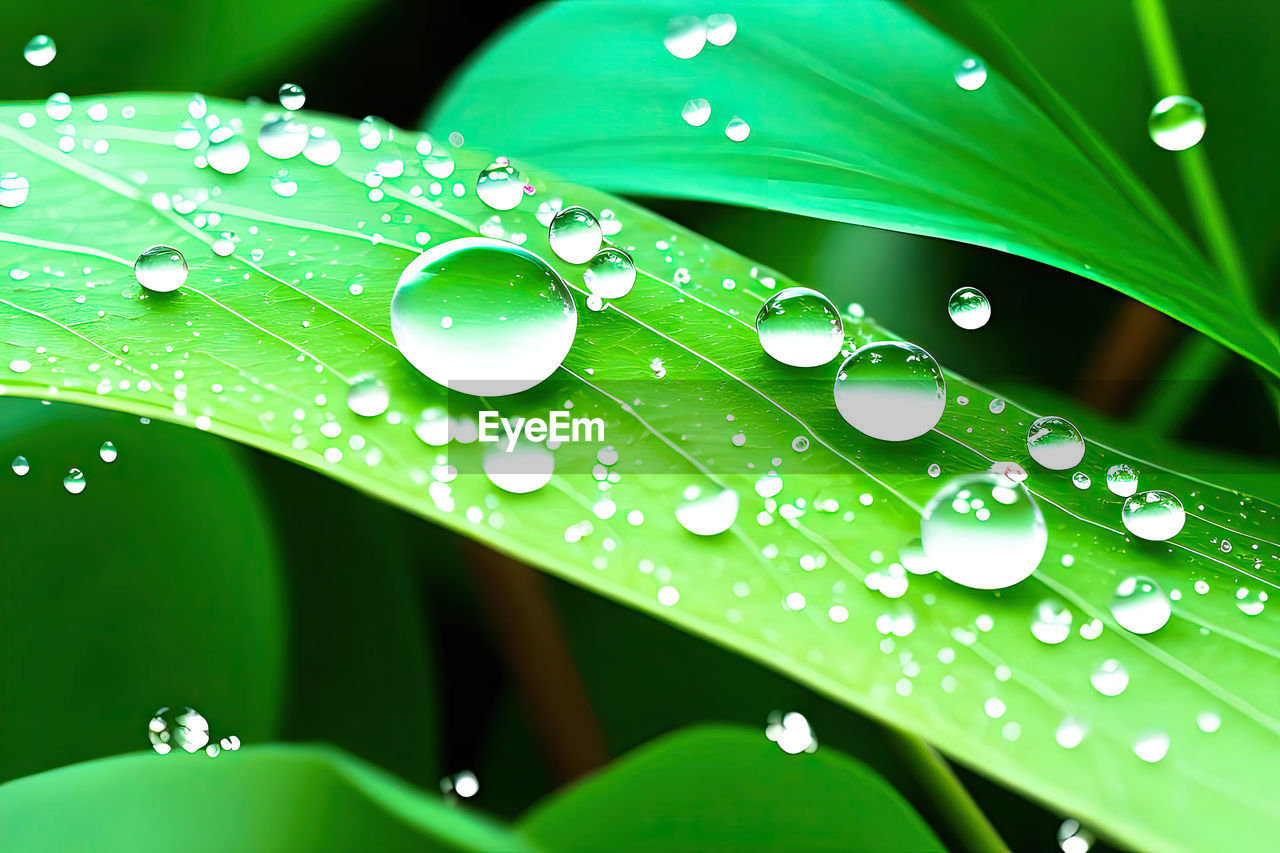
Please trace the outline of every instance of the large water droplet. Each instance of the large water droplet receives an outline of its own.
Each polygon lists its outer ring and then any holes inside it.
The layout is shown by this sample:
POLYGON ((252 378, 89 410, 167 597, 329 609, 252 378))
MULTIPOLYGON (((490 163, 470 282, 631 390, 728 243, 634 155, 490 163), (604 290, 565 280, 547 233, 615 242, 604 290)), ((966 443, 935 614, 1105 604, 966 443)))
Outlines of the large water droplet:
POLYGON ((868 436, 886 441, 903 441, 918 437, 930 431, 940 419, 946 404, 945 382, 941 369, 931 355, 920 347, 904 342, 882 341, 864 345, 852 353, 839 368, 834 388, 836 406, 845 421, 868 436))
POLYGON ((947 307, 950 318, 958 326, 967 330, 975 330, 985 325, 991 317, 991 306, 985 295, 976 288, 967 286, 958 289, 950 296, 947 307))
POLYGON ((987 79, 987 71, 984 64, 980 60, 971 57, 963 60, 956 68, 953 75, 956 83, 959 87, 967 91, 973 91, 982 87, 987 79))
POLYGON ((1185 522, 1185 512, 1180 500, 1171 493, 1160 490, 1149 490, 1127 498, 1122 509, 1122 522, 1128 531, 1139 538, 1155 541, 1167 540, 1180 532, 1185 522))
POLYGON ((1057 840, 1062 853, 1088 853, 1095 840, 1094 834, 1083 828, 1077 820, 1069 818, 1062 822, 1057 832, 1057 840))
POLYGON ((19 455, 14 458, 11 464, 12 471, 19 477, 24 476, 30 471, 30 465, 26 457, 19 455))
POLYGON ((578 319, 571 293, 552 268, 531 252, 509 243, 487 238, 464 238, 434 246, 413 260, 401 275, 392 301, 391 322, 395 340, 402 353, 416 368, 431 379, 454 390, 473 395, 498 396, 520 392, 539 384, 558 368, 572 345, 578 319))
POLYGON ((709 120, 711 113, 711 106, 708 100, 701 98, 687 100, 681 112, 681 116, 686 123, 693 127, 701 127, 709 120))
POLYGON ((291 83, 286 83, 281 85, 278 91, 278 97, 281 104, 284 109, 292 111, 303 109, 306 99, 305 91, 299 85, 291 83))
POLYGON ((52 38, 46 35, 36 35, 27 42, 24 48, 24 57, 31 66, 41 67, 48 65, 56 57, 56 46, 52 38))
POLYGON ((10 171, 0 178, 0 207, 9 208, 16 208, 27 200, 29 192, 29 183, 28 179, 10 171))
POLYGON ((805 287, 789 287, 772 294, 762 305, 756 317, 756 328, 761 346, 768 355, 782 363, 797 367, 813 367, 826 364, 838 354, 844 342, 843 324, 839 312, 825 295, 805 287))
POLYGON ((735 521, 739 506, 739 498, 735 490, 729 489, 719 489, 705 495, 698 486, 690 486, 683 494, 684 501, 678 505, 675 512, 677 520, 686 530, 697 535, 710 536, 722 533, 730 528, 735 521))
POLYGON ((1138 634, 1149 634, 1162 628, 1170 619, 1171 609, 1168 599, 1155 581, 1145 576, 1128 577, 1118 585, 1110 603, 1110 611, 1118 623, 1128 631, 1138 634))
POLYGON ((1085 444, 1082 434, 1069 420, 1055 416, 1045 416, 1035 420, 1029 427, 1026 440, 1028 451, 1034 460, 1044 467, 1055 470, 1068 469, 1077 466, 1085 454, 1085 444))
POLYGON ((188 119, 183 121, 173 136, 173 140, 176 147, 182 150, 191 150, 196 148, 201 142, 201 135, 199 130, 192 121, 188 119))
POLYGON ((1135 494, 1138 482, 1138 472, 1127 464, 1117 464, 1108 469, 1106 477, 1107 488, 1114 494, 1123 497, 1128 497, 1135 494))
POLYGON ((672 18, 668 23, 667 33, 664 39, 664 45, 672 55, 680 59, 690 59, 700 53, 707 41, 707 23, 699 17, 686 15, 672 18))
POLYGON ((733 40, 737 32, 737 24, 735 19, 732 15, 725 13, 716 13, 708 16, 706 20, 707 31, 706 38, 707 42, 715 46, 725 46, 733 40))
POLYGON ((144 250, 137 258, 134 265, 135 278, 140 285, 153 292, 172 292, 185 283, 188 273, 188 268, 182 253, 173 247, 157 245, 144 250))
POLYGON ((584 283, 592 294, 603 299, 618 299, 628 294, 636 282, 636 271, 632 259, 623 251, 612 248, 605 248, 596 254, 589 262, 583 273, 584 283))
POLYGON ((585 263, 590 260, 599 252, 603 242, 602 233, 598 220, 591 212, 579 206, 571 206, 561 210, 554 215, 549 227, 549 242, 552 250, 559 258, 569 263, 578 264, 585 263))
POLYGON ((63 484, 66 491, 73 495, 77 495, 83 492, 86 487, 86 480, 85 476, 81 470, 73 467, 63 479, 63 484))
POLYGON ((1030 630, 1035 638, 1047 644, 1059 644, 1065 641, 1070 634, 1072 622, 1072 612, 1060 601, 1053 599, 1047 599, 1038 603, 1034 609, 1030 630))
POLYGON ((494 485, 508 492, 522 494, 534 492, 546 485, 554 474, 555 464, 554 454, 542 445, 517 443, 513 450, 507 451, 508 443, 505 439, 486 451, 482 460, 483 471, 494 485))
POLYGON ((353 413, 362 417, 376 417, 386 412, 390 402, 390 393, 386 386, 378 379, 372 376, 367 376, 359 379, 349 387, 347 395, 347 406, 353 413))
POLYGON ((1140 736, 1133 746, 1134 754, 1145 762, 1156 763, 1162 760, 1167 754, 1170 743, 1169 734, 1162 732, 1151 732, 1140 736))
POLYGON ((741 142, 746 140, 750 134, 751 129, 748 123, 740 117, 735 115, 731 119, 727 125, 725 131, 725 135, 732 141, 737 142, 741 142))
POLYGON ((56 92, 47 99, 45 106, 46 114, 52 119, 56 121, 61 121, 69 117, 72 111, 72 106, 70 97, 67 93, 61 92, 56 92))
POLYGON ((1105 696, 1115 696, 1121 694, 1127 687, 1129 683, 1129 674, 1126 668, 1116 659, 1108 659, 1101 662, 1090 675, 1090 681, 1096 691, 1105 696))
POLYGON ((257 144, 263 152, 276 159, 290 159, 303 152, 310 138, 307 126, 302 123, 283 118, 274 118, 264 122, 259 130, 257 144))
POLYGON ((106 463, 113 463, 118 457, 118 450, 112 441, 106 441, 100 446, 99 455, 102 461, 106 463))
POLYGON ((944 485, 924 508, 921 524, 921 541, 928 563, 951 581, 976 589, 998 589, 1014 585, 1032 574, 1042 559, 1047 546, 1047 531, 1041 511, 1025 487, 994 471, 983 471, 955 478, 944 485))
POLYGON ((389 140, 392 134, 390 126, 383 120, 375 116, 366 116, 359 124, 357 130, 360 145, 367 150, 374 150, 380 146, 385 135, 389 140))
POLYGON ((1188 96, 1176 95, 1163 98, 1155 104, 1148 118, 1148 131, 1151 138, 1158 146, 1167 150, 1178 151, 1193 147, 1202 139, 1206 128, 1205 108, 1196 100, 1188 96))
POLYGON ((525 194, 523 176, 509 163, 501 160, 493 163, 480 172, 477 181, 476 189, 478 197, 490 208, 501 211, 510 210, 518 206, 525 194))
POLYGON ((175 709, 164 707, 156 711, 148 724, 147 731, 149 740, 154 750, 161 755, 168 754, 175 746, 189 753, 194 753, 205 747, 209 742, 209 724, 203 716, 190 707, 175 709))
POLYGON ((250 152, 247 144, 231 127, 223 125, 216 128, 210 133, 206 156, 209 166, 222 174, 235 174, 246 168, 250 160, 250 152))

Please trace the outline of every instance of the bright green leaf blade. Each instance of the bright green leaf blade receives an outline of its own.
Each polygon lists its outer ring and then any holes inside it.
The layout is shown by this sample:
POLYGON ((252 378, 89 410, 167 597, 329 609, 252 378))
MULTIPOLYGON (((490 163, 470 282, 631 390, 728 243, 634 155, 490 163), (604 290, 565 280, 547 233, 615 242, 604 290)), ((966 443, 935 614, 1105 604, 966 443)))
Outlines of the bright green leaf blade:
MULTIPOLYGON (((1143 486, 1181 494, 1191 513, 1179 537, 1164 545, 1130 541, 1119 522, 1120 501, 1101 487, 1107 468, 1129 457, 1095 440, 1081 467, 1095 483, 1089 492, 1027 460, 1024 440, 1032 413, 1012 403, 993 415, 989 392, 955 375, 948 377, 949 408, 935 431, 905 445, 876 442, 857 434, 832 409, 834 364, 808 371, 783 368, 761 353, 751 321, 766 294, 790 282, 641 209, 519 164, 535 194, 496 218, 472 189, 490 154, 434 141, 457 162, 447 180, 423 175, 410 135, 365 152, 352 122, 302 113, 342 142, 345 154, 335 167, 271 160, 255 148, 249 167, 230 179, 192 166, 193 154, 170 144, 186 105, 178 96, 103 98, 110 117, 85 127, 110 144, 103 155, 81 145, 62 155, 50 121, 19 129, 20 105, 0 110, 0 157, 32 183, 27 202, 0 213, 14 271, 0 303, 5 393, 83 402, 193 424, 285 456, 774 667, 803 683, 936 743, 954 757, 1137 847, 1259 846, 1276 828, 1267 784, 1280 757, 1280 685, 1265 677, 1280 655, 1280 620, 1273 605, 1246 616, 1236 600, 1277 588, 1277 507, 1139 459, 1143 486), (391 342, 388 309, 397 277, 421 244, 434 245, 483 230, 520 239, 564 275, 579 301, 577 339, 562 369, 535 390, 494 402, 452 396, 411 369, 391 342), (998 459, 1025 463, 1050 532, 1048 553, 1033 579, 998 594, 973 592, 932 576, 911 577, 898 599, 881 593, 899 551, 919 533, 919 511, 940 483, 925 472, 935 462, 947 476, 985 468, 998 459), (567 443, 556 452, 556 477, 532 496, 499 493, 480 472, 478 444, 427 447, 414 433, 420 412, 447 405, 458 419, 495 406, 507 417, 545 416, 551 408, 603 419, 618 461, 597 467, 597 444, 567 443), (630 294, 598 311, 585 310, 581 269, 554 259, 534 208, 556 199, 616 213, 616 243, 631 252, 642 274, 630 294), (1129 574, 1146 574, 1177 595, 1171 624, 1147 638, 1124 632, 1106 611, 1113 589, 1129 574), (736 490, 743 505, 732 530, 708 540, 684 532, 672 512, 688 486, 736 490), (192 267, 187 284, 173 295, 140 297, 129 260, 154 242, 179 247, 192 267), (1062 599, 1075 615, 1071 639, 1045 647, 1027 629, 1034 604, 1048 595, 1062 599), (361 419, 343 405, 349 382, 368 373, 387 384, 393 405, 385 416, 361 419), (1109 657, 1122 660, 1132 676, 1124 695, 1105 698, 1090 687, 1089 672, 1109 657), (1169 755, 1154 765, 1137 759, 1132 746, 1152 730, 1171 735, 1169 755), (405 158, 404 172, 371 191, 366 177, 378 162, 405 158), (1054 731, 1070 716, 1089 729, 1074 750, 1057 746, 1054 731), (285 164, 299 189, 290 199, 273 193, 267 182, 285 164), (781 494, 762 499, 753 486, 771 469, 785 481, 781 494), (209 248, 222 231, 236 234, 235 254, 219 257, 209 248), (1204 735, 1194 721, 1203 710, 1221 715, 1221 731, 1204 735), (1088 641, 1075 629, 1096 619, 1103 633, 1088 641), (1007 710, 995 720, 983 710, 994 696, 1007 710)), ((265 109, 217 101, 211 111, 255 133, 265 109)), ((889 336, 870 321, 847 317, 844 331, 854 344, 889 336)))
POLYGON ((252 740, 274 736, 281 719, 285 665, 285 629, 280 558, 255 481, 238 447, 162 423, 147 425, 120 413, 10 399, 0 401, 0 498, 6 526, 0 564, 0 727, 0 781, 147 745, 146 720, 162 705, 189 704, 201 711, 218 730, 252 740), (85 472, 85 491, 71 496, 61 482, 73 466, 85 472), (8 469, 18 454, 30 462, 30 471, 20 478, 8 469), (99 447, 113 441, 119 456, 111 463, 101 461, 99 447))
POLYGON ((727 725, 707 725, 684 730, 637 749, 585 781, 539 805, 523 818, 520 829, 547 849, 561 851, 651 851, 665 849, 688 851, 940 851, 944 849, 924 822, 896 792, 870 768, 832 749, 821 749, 815 754, 786 755, 758 731, 727 725))
POLYGON ((1275 373, 1280 373, 1280 346, 1274 328, 1234 294, 1121 164, 1049 113, 994 69, 978 91, 963 91, 951 77, 968 52, 899 3, 741 2, 715 6, 736 16, 738 33, 727 47, 706 46, 693 60, 678 60, 662 47, 668 19, 694 11, 678 0, 641 4, 582 2, 547 5, 494 42, 464 71, 438 106, 429 126, 442 134, 457 131, 514 156, 529 157, 571 180, 624 193, 712 199, 957 240, 1024 255, 1114 287, 1213 337, 1275 373), (693 97, 710 101, 712 117, 701 127, 690 127, 681 117, 682 106, 693 97), (752 132, 742 143, 728 140, 724 129, 734 115, 747 120, 752 132))
POLYGON ((71 766, 11 782, 0 791, 0 841, 13 853, 79 849, 153 851, 341 851, 375 849, 382 851, 519 851, 533 849, 517 835, 488 822, 483 816, 455 808, 374 767, 328 747, 254 745, 210 759, 202 754, 127 755, 71 766))

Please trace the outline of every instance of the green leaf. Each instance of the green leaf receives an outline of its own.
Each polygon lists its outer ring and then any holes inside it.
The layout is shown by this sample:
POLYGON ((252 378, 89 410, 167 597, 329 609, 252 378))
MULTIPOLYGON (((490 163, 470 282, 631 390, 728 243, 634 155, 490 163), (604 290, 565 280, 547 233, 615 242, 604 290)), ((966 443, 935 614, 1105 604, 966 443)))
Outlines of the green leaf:
POLYGON ((678 60, 662 47, 668 19, 696 11, 678 0, 639 5, 591 2, 546 5, 494 42, 457 79, 428 122, 435 131, 461 133, 511 155, 528 157, 574 181, 625 193, 711 199, 963 241, 1039 260, 1116 288, 1218 340, 1275 373, 1280 373, 1280 339, 1244 294, 1227 285, 1130 172, 1050 90, 1027 91, 992 67, 982 89, 964 92, 951 76, 968 51, 898 3, 799 2, 782 5, 766 0, 721 4, 710 11, 733 13, 738 35, 725 47, 708 46, 692 60, 678 60), (710 100, 711 120, 690 128, 681 118, 681 106, 692 97, 710 100), (732 116, 741 116, 752 128, 747 140, 735 144, 723 132, 732 116))
MULTIPOLYGON (((170 139, 187 110, 180 96, 133 95, 101 99, 109 118, 85 124, 82 103, 73 119, 105 154, 79 144, 63 155, 52 121, 20 128, 22 105, 0 108, 0 159, 32 183, 26 203, 0 212, 12 279, 1 299, 3 392, 117 408, 205 428, 284 456, 754 659, 869 715, 924 737, 955 758, 1135 847, 1263 846, 1276 821, 1266 785, 1280 756, 1280 685, 1266 677, 1280 651, 1280 619, 1271 604, 1248 616, 1236 604, 1277 586, 1276 506, 1124 454, 1095 434, 1081 467, 1094 486, 1078 491, 1068 473, 1039 469, 1026 457, 1025 434, 1033 413, 1012 403, 993 415, 990 392, 951 373, 948 408, 936 430, 908 443, 874 442, 847 426, 831 405, 834 364, 808 371, 784 368, 761 353, 751 322, 766 295, 791 281, 640 209, 516 162, 535 194, 497 218, 472 190, 490 153, 433 141, 457 166, 446 181, 422 173, 412 134, 364 151, 353 123, 305 113, 298 120, 323 126, 345 149, 336 166, 274 161, 256 149, 246 170, 228 178, 198 167, 170 139), (529 392, 493 402, 447 394, 408 365, 393 344, 387 309, 399 274, 422 246, 499 229, 548 260, 583 301, 582 269, 554 259, 534 209, 554 199, 614 213, 621 230, 612 240, 632 254, 642 274, 630 294, 599 311, 579 310, 576 344, 555 376, 529 392), (898 599, 882 583, 901 550, 919 535, 920 509, 940 484, 925 472, 935 462, 948 478, 1001 460, 1022 462, 1049 528, 1049 551, 1033 579, 996 593, 967 590, 935 576, 912 576, 898 599), (572 408, 577 415, 603 418, 616 464, 597 463, 598 444, 570 442, 558 448, 552 483, 530 496, 499 493, 480 472, 480 445, 426 446, 413 430, 423 410, 445 406, 460 420, 491 407, 512 418, 572 408), (1168 543, 1135 542, 1120 525, 1120 501, 1101 486, 1109 466, 1126 460, 1143 471, 1142 486, 1178 493, 1190 511, 1184 531, 1168 543), (1117 583, 1133 574, 1148 575, 1177 596, 1171 623, 1148 637, 1124 632, 1106 609, 1117 583), (689 535, 673 517, 685 489, 722 486, 741 496, 736 526, 716 538, 689 535), (191 276, 179 292, 143 295, 132 279, 131 258, 156 242, 186 253, 191 276), (1027 629, 1036 602, 1051 596, 1066 602, 1078 626, 1100 619, 1102 635, 1045 647, 1027 629), (387 415, 362 419, 344 405, 349 382, 368 374, 381 379, 392 395, 387 415), (1123 661, 1132 679, 1121 696, 1103 697, 1089 685, 1092 669, 1110 657, 1123 661), (1168 757, 1150 765, 1133 754, 1133 745, 1154 730, 1171 736, 1168 757), (1054 731, 1070 716, 1089 730, 1073 750, 1057 746, 1054 731), (401 158, 406 169, 371 192, 366 177, 381 162, 401 158), (268 180, 284 165, 299 191, 288 199, 271 192, 268 180), (753 486, 769 470, 784 480, 777 497, 760 498, 753 486), (1206 710, 1222 717, 1219 732, 1201 733, 1195 717, 1206 710), (239 237, 229 257, 209 249, 222 231, 239 237), (992 697, 1007 708, 996 720, 984 711, 992 697)), ((255 133, 266 109, 216 101, 210 111, 255 133)), ((872 322, 849 316, 844 327, 852 345, 891 336, 872 322)))
POLYGON ((254 480, 237 446, 159 422, 146 426, 123 414, 10 399, 0 401, 0 485, 5 521, 0 608, 0 644, 6 651, 0 664, 0 725, 6 746, 0 751, 0 780, 146 746, 146 721, 162 705, 189 704, 203 712, 217 731, 257 741, 277 732, 283 700, 285 630, 280 559, 254 480), (85 491, 72 496, 61 481, 73 466, 85 474, 85 491), (17 478, 8 467, 18 454, 29 460, 30 472, 17 478), (110 464, 99 459, 99 447, 113 441, 119 456, 110 464))
POLYGON ((17 852, 82 849, 151 851, 343 851, 374 848, 383 851, 518 851, 534 849, 521 838, 472 812, 458 810, 376 768, 330 748, 276 745, 252 746, 211 759, 202 754, 126 755, 72 766, 15 781, 0 789, 0 818, 6 850, 17 852))
POLYGON ((601 772, 536 806, 520 823, 523 832, 550 851, 649 851, 672 848, 684 851, 943 851, 943 847, 909 805, 876 772, 830 748, 812 754, 786 755, 759 732, 729 725, 693 727, 655 741, 621 758, 601 772))

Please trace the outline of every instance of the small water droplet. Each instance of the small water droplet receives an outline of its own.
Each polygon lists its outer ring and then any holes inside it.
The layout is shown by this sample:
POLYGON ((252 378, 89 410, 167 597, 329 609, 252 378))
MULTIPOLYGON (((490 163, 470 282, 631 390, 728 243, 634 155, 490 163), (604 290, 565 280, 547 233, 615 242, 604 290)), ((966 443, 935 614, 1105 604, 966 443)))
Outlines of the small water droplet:
POLYGON ((573 264, 582 264, 592 259, 600 251, 603 240, 599 222, 591 212, 579 206, 573 206, 562 209, 554 215, 550 225, 548 238, 552 250, 560 259, 573 264))
POLYGON ((1134 744, 1133 751, 1142 760, 1149 763, 1156 763, 1162 760, 1167 754, 1171 740, 1166 732, 1153 732, 1142 735, 1134 744))
POLYGON ((631 290, 636 280, 636 272, 634 264, 630 256, 621 250, 613 248, 605 248, 597 253, 588 263, 583 273, 584 284, 595 297, 602 299, 617 299, 627 295, 631 290))
POLYGON ((283 108, 290 111, 294 111, 302 109, 306 100, 306 96, 304 90, 299 85, 291 83, 285 83, 280 86, 278 93, 279 102, 283 108))
POLYGON ((711 106, 708 100, 703 98, 687 100, 681 111, 682 119, 692 127, 701 127, 709 120, 711 113, 711 106))
POLYGON ((1202 711, 1196 715, 1196 723, 1198 728, 1205 733, 1214 733, 1220 728, 1221 722, 1220 716, 1216 713, 1212 711, 1202 711))
POLYGON ((235 174, 245 169, 250 161, 250 151, 248 145, 231 127, 223 125, 216 128, 210 133, 206 156, 209 166, 222 174, 235 174))
POLYGON ((520 173, 508 162, 500 160, 491 164, 480 172, 477 180, 476 191, 481 201, 491 208, 500 211, 510 210, 518 206, 524 196, 524 180, 520 173))
POLYGON ((56 56, 56 46, 52 38, 46 35, 36 35, 27 42, 24 48, 24 57, 29 64, 36 67, 42 67, 48 65, 56 56))
POLYGON ((991 317, 991 306, 986 296, 976 288, 967 286, 960 288, 953 292, 948 301, 948 313, 953 322, 962 329, 973 330, 983 327, 991 317))
POLYGON ((311 138, 307 126, 303 123, 284 118, 276 117, 263 122, 260 128, 257 139, 258 146, 266 154, 276 159, 290 159, 302 153, 311 138))
POLYGON ((533 388, 558 369, 573 342, 577 326, 577 311, 570 291, 551 267, 530 251, 506 242, 484 238, 464 238, 436 245, 415 258, 401 274, 391 305, 391 323, 395 341, 406 358, 427 377, 455 391, 473 395, 500 396, 533 388), (446 328, 442 320, 452 319, 446 328))
POLYGON ((1083 828, 1077 820, 1069 818, 1062 822, 1057 832, 1057 841, 1062 853, 1088 853, 1095 841, 1094 834, 1083 828))
POLYGON ((1157 583, 1148 577, 1137 576, 1124 579, 1117 587, 1110 603, 1111 613, 1118 623, 1128 631, 1138 634, 1149 634, 1162 628, 1170 619, 1171 609, 1168 599, 1157 583))
POLYGON ((703 494, 700 488, 692 486, 684 491, 684 501, 677 506, 675 513, 678 522, 689 532, 703 536, 712 536, 722 533, 730 528, 736 519, 739 506, 739 498, 735 490, 729 489, 718 489, 708 494, 703 494))
POLYGON ((1066 749, 1073 749, 1081 743, 1087 733, 1087 729, 1085 725, 1073 717, 1069 716, 1062 720, 1055 732, 1055 740, 1062 747, 1066 749))
POLYGON ((1001 414, 1005 409, 1006 403, 1001 399, 995 398, 990 401, 988 408, 992 414, 1001 414))
POLYGON ((1129 675, 1127 669, 1117 660, 1113 658, 1101 662, 1090 675, 1090 682, 1097 692, 1105 696, 1115 696, 1123 693, 1129 683, 1129 675))
POLYGON ((188 274, 188 268, 182 253, 173 247, 157 245, 147 249, 139 255, 134 264, 135 277, 138 283, 148 290, 161 293, 174 291, 186 282, 188 274))
POLYGON ((271 189, 279 196, 287 198, 294 196, 297 192, 298 186, 297 182, 290 179, 288 170, 282 169, 272 176, 270 180, 271 189))
POLYGON ((1071 612, 1062 602, 1054 599, 1046 599, 1038 603, 1033 610, 1031 625, 1031 632, 1036 639, 1044 643, 1052 645, 1063 643, 1069 636, 1073 619, 1071 612))
POLYGON ((695 16, 684 15, 671 18, 668 24, 664 44, 669 53, 679 59, 691 59, 701 52, 707 41, 707 26, 704 20, 695 16))
POLYGON ((86 480, 85 476, 81 470, 73 467, 63 479, 63 484, 66 491, 73 495, 77 495, 83 492, 86 486, 86 480))
POLYGON ((56 92, 47 99, 45 106, 46 114, 52 119, 56 121, 60 121, 64 120, 70 116, 72 111, 71 98, 66 92, 56 92))
POLYGON ((987 71, 985 65, 978 59, 970 57, 963 60, 956 68, 953 75, 956 83, 959 87, 967 91, 974 91, 981 88, 987 80, 987 71))
POLYGON ((105 441, 101 446, 99 450, 99 455, 102 461, 106 463, 113 463, 118 457, 118 450, 112 441, 105 441))
POLYGON ((1028 451, 1034 460, 1044 467, 1054 470, 1063 470, 1072 468, 1079 464, 1085 454, 1085 444, 1082 434, 1069 420, 1055 416, 1045 416, 1035 420, 1029 427, 1026 440, 1028 451))
POLYGON ((359 379, 349 387, 346 400, 348 408, 355 414, 362 417, 376 417, 385 413, 389 406, 390 400, 390 393, 386 386, 378 379, 372 376, 367 376, 359 379))
POLYGON ((492 483, 505 491, 518 494, 533 493, 550 482, 555 470, 555 455, 544 446, 517 443, 513 450, 507 451, 508 443, 505 439, 485 452, 482 461, 483 471, 492 483))
POLYGON ((147 730, 148 738, 154 750, 161 755, 168 754, 175 746, 189 753, 195 753, 204 748, 210 741, 208 721, 198 712, 189 707, 174 709, 163 707, 155 712, 148 724, 147 730))
POLYGON ((745 141, 751 133, 751 129, 748 123, 740 117, 735 115, 730 120, 725 129, 725 134, 731 141, 738 142, 745 141))
POLYGON ((1087 474, 1082 471, 1075 471, 1072 476, 1072 482, 1079 490, 1086 490, 1090 488, 1091 484, 1091 479, 1087 474))
POLYGON ((910 343, 891 341, 881 341, 864 345, 853 352, 840 367, 834 386, 835 404, 845 421, 867 436, 888 441, 904 441, 923 435, 935 427, 942 415, 946 402, 945 382, 941 368, 928 352, 910 343))
POLYGON ((1039 507, 1024 487, 993 471, 984 471, 958 477, 944 484, 924 508, 921 524, 921 541, 928 563, 950 580, 973 589, 999 589, 1014 585, 1032 574, 1042 559, 1047 546, 1047 530, 1039 507))
POLYGON ((1151 139, 1160 147, 1172 151, 1180 151, 1193 147, 1203 138, 1206 128, 1205 110, 1199 101, 1187 96, 1177 95, 1163 98, 1155 104, 1148 118, 1148 131, 1151 139))
POLYGON ((14 458, 11 465, 13 471, 18 477, 25 476, 30 470, 30 465, 26 457, 19 455, 14 458))
POLYGON ((942 470, 940 465, 936 463, 933 463, 928 466, 927 471, 928 476, 935 478, 940 476, 942 470))
POLYGON ((173 136, 173 141, 176 147, 182 150, 191 150, 196 148, 201 142, 201 135, 199 130, 192 121, 188 119, 183 121, 173 136))
POLYGON ((737 32, 737 22, 732 15, 725 13, 716 13, 708 16, 706 20, 706 41, 714 46, 725 46, 733 40, 737 32))
POLYGON ((761 346, 767 354, 776 360, 793 367, 814 367, 828 363, 838 354, 844 342, 843 324, 838 311, 829 299, 819 292, 803 287, 789 287, 770 295, 758 312, 755 324, 761 346))
POLYGON ((1138 482, 1138 472, 1127 464, 1122 463, 1110 467, 1107 472, 1106 481, 1108 489, 1114 494, 1121 497, 1128 497, 1135 494, 1138 482))
POLYGON ((803 715, 797 712, 772 711, 768 716, 765 732, 767 738, 777 744, 786 754, 812 753, 816 751, 818 744, 811 725, 803 715))
POLYGON ((1149 490, 1130 496, 1124 503, 1121 515, 1123 524, 1128 531, 1139 538, 1154 541, 1165 541, 1180 532, 1185 522, 1185 511, 1180 500, 1171 493, 1160 490, 1149 490))
POLYGON ((28 179, 10 171, 0 178, 0 207, 9 208, 16 208, 27 200, 30 186, 28 179))

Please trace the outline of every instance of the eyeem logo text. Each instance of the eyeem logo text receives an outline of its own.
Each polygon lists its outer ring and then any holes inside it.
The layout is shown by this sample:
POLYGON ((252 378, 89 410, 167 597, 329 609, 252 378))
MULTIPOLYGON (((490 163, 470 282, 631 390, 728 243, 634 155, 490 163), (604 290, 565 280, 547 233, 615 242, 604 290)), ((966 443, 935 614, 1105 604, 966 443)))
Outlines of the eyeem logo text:
POLYGON ((499 442, 506 438, 505 452, 511 452, 520 438, 533 443, 548 441, 560 443, 567 442, 603 442, 605 423, 602 418, 572 418, 567 410, 549 411, 547 419, 518 417, 513 419, 501 416, 498 411, 487 410, 478 412, 478 439, 482 442, 499 442))

